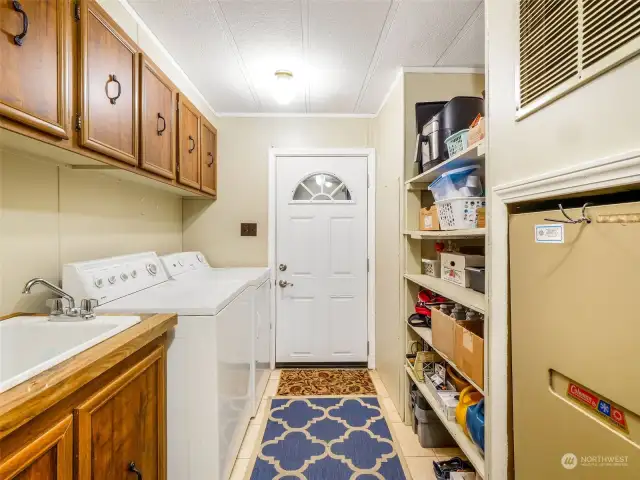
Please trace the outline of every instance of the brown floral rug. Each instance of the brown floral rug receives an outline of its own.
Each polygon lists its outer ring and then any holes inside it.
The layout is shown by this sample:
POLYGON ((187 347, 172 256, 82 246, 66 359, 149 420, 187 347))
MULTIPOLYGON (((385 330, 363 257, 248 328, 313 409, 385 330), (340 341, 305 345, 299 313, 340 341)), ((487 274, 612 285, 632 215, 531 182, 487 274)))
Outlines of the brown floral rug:
POLYGON ((376 395, 376 390, 368 371, 364 369, 282 369, 277 394, 281 396, 310 396, 333 395, 376 395))

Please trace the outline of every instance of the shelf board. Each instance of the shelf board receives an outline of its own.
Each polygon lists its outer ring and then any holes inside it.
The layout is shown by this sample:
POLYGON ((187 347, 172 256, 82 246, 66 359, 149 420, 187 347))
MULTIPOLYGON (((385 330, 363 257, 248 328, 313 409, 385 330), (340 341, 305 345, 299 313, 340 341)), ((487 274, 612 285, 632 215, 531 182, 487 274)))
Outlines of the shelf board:
POLYGON ((445 427, 449 432, 476 470, 476 471, 483 479, 485 475, 485 468, 484 457, 481 451, 463 431, 460 425, 456 422, 452 420, 448 420, 439 404, 423 382, 418 381, 413 372, 409 367, 405 365, 405 370, 432 408, 445 427))
POLYGON ((465 150, 459 154, 439 164, 427 171, 412 178, 405 182, 409 189, 417 184, 423 184, 432 182, 443 173, 450 170, 463 167, 474 164, 483 164, 485 155, 484 141, 480 141, 465 150))
POLYGON ((442 238, 451 239, 458 239, 484 237, 486 234, 486 228, 478 228, 474 229, 466 229, 443 231, 427 231, 405 230, 403 233, 413 239, 438 239, 442 238))
POLYGON ((458 367, 455 363, 439 350, 433 346, 432 336, 432 332, 431 328, 425 327, 415 327, 407 323, 407 326, 413 330, 436 352, 450 365, 468 382, 477 390, 484 395, 484 390, 481 388, 458 367))
POLYGON ((436 277, 425 275, 403 274, 406 279, 423 287, 434 291, 457 303, 459 303, 480 313, 485 314, 486 300, 485 295, 481 293, 468 288, 461 287, 436 277))

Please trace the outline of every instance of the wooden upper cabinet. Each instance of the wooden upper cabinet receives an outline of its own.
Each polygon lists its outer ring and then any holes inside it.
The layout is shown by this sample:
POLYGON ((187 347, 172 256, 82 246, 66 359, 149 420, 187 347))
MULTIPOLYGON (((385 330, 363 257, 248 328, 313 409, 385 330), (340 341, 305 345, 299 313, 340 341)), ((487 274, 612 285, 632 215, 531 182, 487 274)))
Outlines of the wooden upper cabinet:
POLYGON ((0 479, 33 480, 72 480, 73 472, 73 450, 72 427, 72 416, 69 415, 39 436, 35 438, 14 454, 0 460, 0 479))
POLYGON ((201 190, 216 196, 217 180, 217 131, 215 127, 202 116, 201 122, 202 124, 201 135, 202 133, 201 145, 202 149, 201 154, 201 190))
POLYGON ((177 89, 161 70, 156 66, 144 55, 140 53, 141 89, 142 102, 141 109, 141 119, 140 166, 147 170, 171 179, 175 178, 176 155, 175 142, 177 131, 176 127, 177 89))
POLYGON ((90 0, 82 0, 80 18, 80 56, 79 61, 80 77, 80 105, 82 122, 79 142, 82 146, 134 165, 138 165, 138 145, 139 65, 136 45, 110 18, 98 4, 90 0))
POLYGON ((179 118, 178 151, 178 181, 183 184, 196 188, 200 188, 200 168, 201 162, 200 151, 201 147, 200 142, 200 127, 201 115, 197 109, 189 102, 183 94, 178 95, 179 100, 178 113, 179 118))
POLYGON ((164 347, 160 346, 90 398, 74 412, 77 424, 77 475, 79 479, 104 480, 125 480, 129 479, 166 480, 166 459, 165 360, 164 347))
POLYGON ((0 29, 2 33, 0 40, 0 114, 13 120, 60 138, 70 138, 69 98, 69 85, 71 16, 69 0, 24 0, 18 1, 1 0, 0 5, 0 29))

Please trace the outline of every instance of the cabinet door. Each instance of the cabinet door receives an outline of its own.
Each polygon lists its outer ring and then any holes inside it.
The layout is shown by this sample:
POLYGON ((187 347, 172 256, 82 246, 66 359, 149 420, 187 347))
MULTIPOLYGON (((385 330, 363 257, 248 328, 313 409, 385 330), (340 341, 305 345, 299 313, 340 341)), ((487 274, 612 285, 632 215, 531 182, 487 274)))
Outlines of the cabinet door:
POLYGON ((72 418, 70 415, 38 437, 34 439, 13 455, 5 459, 0 459, 0 480, 72 480, 73 468, 72 418))
POLYGON ((217 129, 204 118, 204 117, 201 119, 202 127, 201 131, 202 137, 201 143, 202 147, 201 155, 202 159, 201 164, 201 190, 208 193, 216 195, 217 179, 217 129))
POLYGON ((3 34, 0 40, 0 57, 2 65, 0 69, 0 114, 16 121, 61 138, 69 138, 68 93, 71 13, 68 0, 14 1, 3 0, 0 4, 0 29, 3 34))
POLYGON ((176 161, 175 140, 177 130, 175 126, 175 118, 177 106, 177 89, 161 70, 144 55, 140 55, 142 109, 141 114, 141 126, 140 163, 141 167, 147 170, 171 179, 175 179, 175 165, 176 161))
POLYGON ((166 476, 166 459, 165 360, 164 347, 158 347, 146 357, 94 395, 75 411, 77 426, 78 478, 97 480, 131 480, 137 477, 146 480, 164 480, 166 476))
POLYGON ((178 108, 179 122, 178 175, 178 181, 183 184, 200 189, 200 114, 196 108, 181 94, 179 94, 179 104, 178 108))
POLYGON ((80 90, 82 114, 81 134, 79 140, 80 145, 93 150, 134 165, 138 164, 138 137, 137 133, 139 94, 137 47, 115 24, 94 1, 83 0, 81 14, 80 90))

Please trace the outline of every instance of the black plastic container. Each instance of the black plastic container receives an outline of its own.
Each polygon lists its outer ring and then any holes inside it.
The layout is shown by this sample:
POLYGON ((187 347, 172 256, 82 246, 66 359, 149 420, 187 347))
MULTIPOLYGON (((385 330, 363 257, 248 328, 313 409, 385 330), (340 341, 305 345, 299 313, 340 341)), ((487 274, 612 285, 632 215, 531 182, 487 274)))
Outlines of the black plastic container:
POLYGON ((470 279, 470 288, 481 293, 485 293, 485 267, 466 267, 465 269, 470 279))

